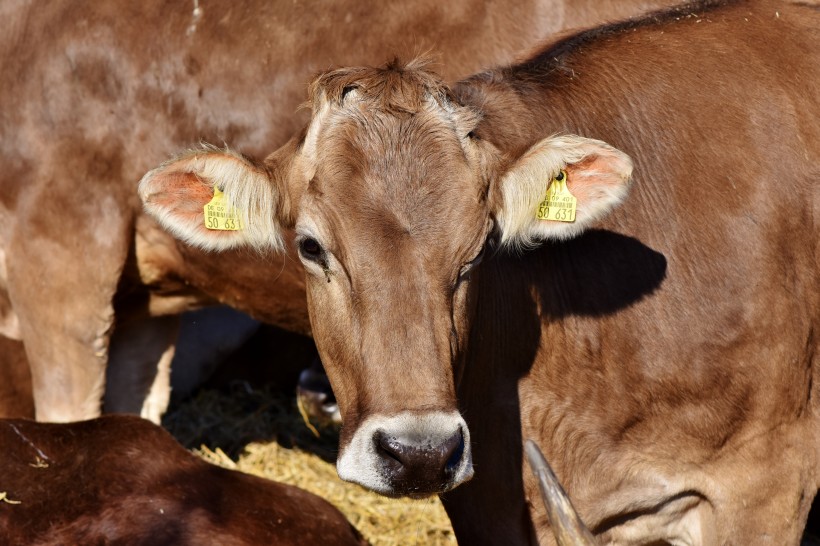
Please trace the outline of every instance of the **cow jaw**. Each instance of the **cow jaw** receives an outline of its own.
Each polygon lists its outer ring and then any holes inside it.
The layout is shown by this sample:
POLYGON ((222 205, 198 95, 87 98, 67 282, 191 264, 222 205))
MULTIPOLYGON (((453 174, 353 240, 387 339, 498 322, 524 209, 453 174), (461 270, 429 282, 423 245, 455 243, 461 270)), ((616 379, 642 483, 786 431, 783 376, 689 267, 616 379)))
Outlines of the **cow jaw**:
POLYGON ((367 418, 358 428, 349 444, 343 448, 337 461, 337 471, 341 478, 388 496, 422 497, 447 491, 470 479, 473 475, 469 430, 458 412, 439 412, 419 413, 405 412, 392 416, 373 415, 367 418))

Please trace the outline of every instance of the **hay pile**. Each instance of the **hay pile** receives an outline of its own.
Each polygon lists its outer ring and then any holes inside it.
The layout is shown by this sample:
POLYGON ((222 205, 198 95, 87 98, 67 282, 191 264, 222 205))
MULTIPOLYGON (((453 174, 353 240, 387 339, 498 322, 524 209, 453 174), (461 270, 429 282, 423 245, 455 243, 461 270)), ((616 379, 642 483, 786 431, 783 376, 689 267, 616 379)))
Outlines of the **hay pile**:
POLYGON ((437 498, 416 501, 408 499, 390 499, 377 495, 358 486, 341 481, 336 474, 334 462, 338 438, 333 431, 323 431, 318 439, 304 425, 293 398, 268 390, 256 390, 245 384, 234 384, 228 394, 213 390, 204 391, 170 411, 163 423, 179 441, 211 463, 297 486, 323 497, 340 509, 373 545, 393 546, 404 545, 453 545, 455 540, 448 518, 437 498))

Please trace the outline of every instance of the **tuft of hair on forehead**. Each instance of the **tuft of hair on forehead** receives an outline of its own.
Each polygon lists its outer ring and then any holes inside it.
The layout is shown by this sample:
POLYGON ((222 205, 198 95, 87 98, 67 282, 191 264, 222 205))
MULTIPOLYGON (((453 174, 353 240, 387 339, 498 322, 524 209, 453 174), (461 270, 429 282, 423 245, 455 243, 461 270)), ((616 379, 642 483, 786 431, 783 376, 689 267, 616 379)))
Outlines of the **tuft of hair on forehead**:
POLYGON ((358 101, 367 102, 368 106, 392 115, 414 114, 423 110, 431 98, 446 110, 452 110, 455 101, 449 88, 437 74, 428 69, 433 61, 428 57, 420 57, 405 63, 396 58, 379 68, 365 67, 354 67, 338 69, 323 73, 314 80, 309 88, 309 101, 315 113, 321 110, 323 100, 340 107, 347 93, 355 90, 358 101))

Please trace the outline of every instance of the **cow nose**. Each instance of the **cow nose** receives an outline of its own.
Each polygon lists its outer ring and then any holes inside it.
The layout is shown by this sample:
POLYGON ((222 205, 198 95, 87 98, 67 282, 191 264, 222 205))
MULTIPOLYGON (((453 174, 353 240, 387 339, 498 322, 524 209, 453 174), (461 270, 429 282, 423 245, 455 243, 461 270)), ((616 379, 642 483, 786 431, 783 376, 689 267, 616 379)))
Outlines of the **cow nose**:
POLYGON ((398 495, 423 496, 444 490, 453 479, 464 455, 465 446, 463 431, 459 428, 456 432, 442 442, 432 446, 430 442, 419 442, 404 440, 380 430, 374 434, 374 441, 377 453, 382 462, 385 475, 391 482, 394 490, 398 495))

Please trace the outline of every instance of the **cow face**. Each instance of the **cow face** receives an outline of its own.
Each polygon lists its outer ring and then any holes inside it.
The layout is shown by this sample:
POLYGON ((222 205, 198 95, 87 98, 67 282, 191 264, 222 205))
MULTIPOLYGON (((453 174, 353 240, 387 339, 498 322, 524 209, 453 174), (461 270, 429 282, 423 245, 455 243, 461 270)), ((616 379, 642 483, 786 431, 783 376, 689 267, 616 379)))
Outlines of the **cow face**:
POLYGON ((337 465, 339 476, 384 494, 420 496, 447 491, 473 476, 469 430, 457 409, 454 377, 461 360, 474 306, 471 286, 488 240, 498 235, 503 244, 531 244, 541 238, 571 236, 622 198, 631 167, 628 157, 603 143, 577 137, 548 138, 519 158, 508 158, 490 145, 471 136, 481 114, 455 104, 444 84, 429 72, 412 66, 380 69, 347 69, 324 74, 311 87, 313 118, 305 133, 258 165, 234 153, 208 149, 187 154, 145 175, 140 190, 147 209, 182 240, 216 250, 242 244, 279 249, 284 227, 295 229, 297 246, 307 274, 308 304, 315 338, 337 398, 344 422, 337 465), (565 177, 578 202, 574 223, 535 218, 551 180, 565 177), (204 228, 202 207, 214 195, 214 186, 224 192, 227 209, 236 208, 243 231, 211 231, 204 228))

